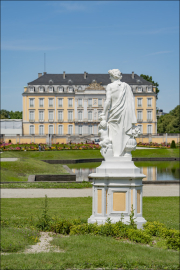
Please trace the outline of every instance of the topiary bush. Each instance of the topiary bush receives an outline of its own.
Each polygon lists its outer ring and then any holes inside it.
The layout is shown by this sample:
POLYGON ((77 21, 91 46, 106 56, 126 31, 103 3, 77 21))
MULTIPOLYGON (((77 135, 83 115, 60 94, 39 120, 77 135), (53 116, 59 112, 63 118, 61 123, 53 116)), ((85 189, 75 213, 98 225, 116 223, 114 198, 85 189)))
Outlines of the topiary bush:
POLYGON ((170 148, 176 148, 176 145, 174 140, 172 140, 170 148))

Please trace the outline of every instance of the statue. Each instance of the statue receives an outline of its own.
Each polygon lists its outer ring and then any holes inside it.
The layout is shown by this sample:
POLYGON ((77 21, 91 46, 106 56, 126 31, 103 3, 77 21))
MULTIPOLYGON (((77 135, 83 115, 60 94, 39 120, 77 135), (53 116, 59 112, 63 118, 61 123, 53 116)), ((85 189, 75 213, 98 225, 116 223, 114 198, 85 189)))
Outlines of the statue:
POLYGON ((108 150, 110 150, 108 156, 110 155, 115 157, 124 156, 129 156, 131 151, 136 149, 136 140, 133 138, 139 135, 140 131, 135 125, 137 122, 135 112, 134 101, 134 97, 130 86, 126 83, 120 81, 122 77, 121 73, 118 69, 114 69, 108 71, 112 83, 108 84, 106 90, 106 99, 103 113, 99 116, 101 121, 98 127, 99 131, 99 135, 101 139, 100 145, 102 146, 101 151, 102 155, 106 158, 108 150))

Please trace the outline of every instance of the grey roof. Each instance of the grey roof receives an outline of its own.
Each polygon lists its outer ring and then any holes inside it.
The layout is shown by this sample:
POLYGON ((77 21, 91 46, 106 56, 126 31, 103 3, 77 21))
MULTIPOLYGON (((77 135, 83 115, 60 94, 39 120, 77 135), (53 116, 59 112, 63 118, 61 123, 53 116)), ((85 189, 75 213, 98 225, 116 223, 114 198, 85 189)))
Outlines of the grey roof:
MULTIPOLYGON (((87 77, 88 78, 84 79, 84 74, 66 74, 65 79, 63 79, 63 74, 45 74, 33 81, 28 83, 28 85, 48 85, 51 83, 48 81, 52 80, 52 84, 55 85, 87 85, 91 84, 94 79, 97 83, 101 83, 102 85, 106 85, 110 83, 109 74, 88 74, 87 72, 87 77), (71 82, 68 81, 71 80, 71 82)), ((122 72, 122 77, 121 81, 129 84, 136 85, 151 85, 153 84, 145 80, 141 77, 136 74, 134 74, 134 79, 132 79, 132 74, 123 74, 122 72)))

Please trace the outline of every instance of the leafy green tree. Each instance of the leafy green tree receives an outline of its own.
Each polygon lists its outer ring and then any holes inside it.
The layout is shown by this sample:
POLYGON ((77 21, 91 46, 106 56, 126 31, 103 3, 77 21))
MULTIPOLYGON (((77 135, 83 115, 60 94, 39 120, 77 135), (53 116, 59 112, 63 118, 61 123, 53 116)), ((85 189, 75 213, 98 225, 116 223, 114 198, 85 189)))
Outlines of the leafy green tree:
POLYGON ((0 119, 22 119, 22 111, 14 111, 16 112, 10 111, 10 112, 6 110, 0 110, 0 119))
POLYGON ((0 110, 0 119, 9 119, 9 111, 5 110, 0 110))
POLYGON ((153 81, 152 78, 152 76, 141 74, 140 76, 146 80, 147 81, 151 82, 153 85, 154 86, 156 86, 156 93, 158 96, 158 94, 160 90, 158 88, 159 84, 158 83, 153 81))
POLYGON ((179 105, 174 108, 176 109, 174 109, 167 114, 160 116, 157 121, 157 132, 160 133, 180 133, 180 105, 179 105))

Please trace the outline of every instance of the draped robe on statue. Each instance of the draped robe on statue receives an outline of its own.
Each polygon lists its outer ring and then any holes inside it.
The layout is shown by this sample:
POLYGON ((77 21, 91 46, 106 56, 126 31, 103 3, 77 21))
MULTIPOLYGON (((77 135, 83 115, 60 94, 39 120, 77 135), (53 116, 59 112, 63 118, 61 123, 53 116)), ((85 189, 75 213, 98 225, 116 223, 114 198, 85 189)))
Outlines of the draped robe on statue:
POLYGON ((112 142, 113 152, 116 157, 122 155, 128 140, 132 134, 132 125, 136 123, 138 123, 137 122, 135 114, 134 97, 131 89, 129 85, 125 83, 119 82, 121 81, 116 81, 116 82, 109 84, 109 88, 107 88, 107 97, 109 96, 110 101, 111 105, 110 110, 108 115, 109 137, 112 142))

